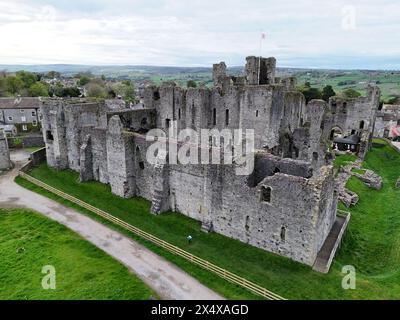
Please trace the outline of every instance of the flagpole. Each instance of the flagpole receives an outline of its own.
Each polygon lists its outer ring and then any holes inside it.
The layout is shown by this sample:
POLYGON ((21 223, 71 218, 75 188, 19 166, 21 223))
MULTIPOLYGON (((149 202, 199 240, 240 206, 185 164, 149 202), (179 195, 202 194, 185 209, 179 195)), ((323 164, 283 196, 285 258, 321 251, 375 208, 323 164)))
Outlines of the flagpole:
POLYGON ((258 85, 260 85, 260 78, 261 68, 261 64, 262 48, 262 42, 263 38, 262 37, 262 32, 260 36, 259 54, 259 58, 258 75, 258 85))
POLYGON ((259 58, 258 75, 258 85, 260 85, 260 80, 261 66, 262 50, 262 45, 263 41, 265 38, 265 33, 263 32, 261 32, 260 40, 260 44, 259 49, 260 50, 259 54, 259 58))

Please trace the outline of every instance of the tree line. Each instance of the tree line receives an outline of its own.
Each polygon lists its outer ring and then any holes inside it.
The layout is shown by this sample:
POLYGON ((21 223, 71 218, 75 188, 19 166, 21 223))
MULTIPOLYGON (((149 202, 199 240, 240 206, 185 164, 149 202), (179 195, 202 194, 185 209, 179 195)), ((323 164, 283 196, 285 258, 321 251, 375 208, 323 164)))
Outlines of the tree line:
POLYGON ((106 76, 96 77, 89 73, 81 73, 76 75, 72 78, 63 78, 59 72, 52 71, 45 74, 41 73, 35 73, 24 71, 19 71, 15 73, 9 73, 2 71, 0 73, 0 97, 14 97, 18 96, 29 97, 82 97, 107 98, 113 98, 120 97, 129 102, 136 102, 135 88, 133 84, 130 80, 118 81, 107 81, 106 76))

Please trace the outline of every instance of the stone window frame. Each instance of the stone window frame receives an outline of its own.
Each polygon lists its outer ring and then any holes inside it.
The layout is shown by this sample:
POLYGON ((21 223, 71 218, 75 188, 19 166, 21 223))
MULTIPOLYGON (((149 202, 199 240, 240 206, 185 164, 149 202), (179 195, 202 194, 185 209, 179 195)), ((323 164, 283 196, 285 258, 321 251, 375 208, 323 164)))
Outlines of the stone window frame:
POLYGON ((268 204, 271 205, 272 203, 272 196, 273 188, 271 186, 263 185, 262 184, 260 191, 260 202, 264 204, 268 204), (264 188, 265 190, 265 191, 270 190, 269 193, 269 201, 265 201, 264 198, 264 188))
POLYGON ((287 227, 286 225, 282 225, 280 229, 280 239, 282 243, 285 243, 287 238, 287 227))
POLYGON ((230 122, 230 111, 229 109, 225 109, 225 125, 228 126, 229 126, 230 122))
POLYGON ((216 126, 217 124, 217 112, 216 108, 213 108, 213 115, 212 113, 213 121, 213 126, 216 126))

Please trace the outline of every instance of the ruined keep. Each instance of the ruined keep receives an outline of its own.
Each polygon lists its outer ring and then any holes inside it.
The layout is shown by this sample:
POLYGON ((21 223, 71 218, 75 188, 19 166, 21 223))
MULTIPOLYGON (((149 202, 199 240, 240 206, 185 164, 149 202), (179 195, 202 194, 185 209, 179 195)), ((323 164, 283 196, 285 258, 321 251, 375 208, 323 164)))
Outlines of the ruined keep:
POLYGON ((276 80, 275 75, 276 59, 248 57, 244 76, 230 77, 224 62, 213 65, 214 87, 182 88, 171 82, 145 88, 142 108, 113 110, 104 102, 97 102, 81 99, 45 99, 42 106, 43 128, 49 166, 59 169, 71 169, 79 172, 81 181, 95 180, 110 185, 113 193, 122 197, 142 197, 151 201, 151 210, 155 215, 168 211, 176 211, 202 222, 203 231, 213 231, 308 265, 313 266, 321 252, 329 257, 334 254, 337 246, 330 248, 326 240, 336 236, 334 243, 339 242, 343 232, 338 235, 332 234, 332 229, 345 230, 346 224, 336 216, 338 195, 331 162, 333 158, 330 152, 332 129, 341 128, 343 135, 355 130, 360 134, 362 143, 361 153, 366 152, 369 146, 379 94, 378 89, 370 88, 366 98, 344 102, 335 98, 329 103, 315 99, 306 105, 304 96, 295 89, 296 80, 291 78, 276 80), (167 131, 172 127, 178 131, 184 129, 253 129, 255 136, 255 168, 251 174, 243 176, 236 175, 237 164, 190 164, 168 163, 168 152, 161 152, 157 155, 159 162, 152 164, 146 161, 146 152, 152 142, 146 141, 146 133, 155 127, 167 131), (360 128, 361 120, 365 125, 360 128))
POLYGON ((3 170, 7 170, 11 168, 11 164, 9 151, 7 139, 4 132, 1 129, 0 131, 0 171, 3 170))

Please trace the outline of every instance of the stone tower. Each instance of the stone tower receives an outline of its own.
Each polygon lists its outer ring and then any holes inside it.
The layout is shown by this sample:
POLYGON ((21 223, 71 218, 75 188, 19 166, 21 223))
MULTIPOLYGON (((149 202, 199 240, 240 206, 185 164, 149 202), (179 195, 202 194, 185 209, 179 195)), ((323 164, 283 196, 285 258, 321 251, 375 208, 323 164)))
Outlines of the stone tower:
POLYGON ((260 57, 251 56, 246 58, 247 63, 245 69, 247 80, 247 85, 261 85, 274 84, 275 82, 276 63, 276 59, 272 57, 268 58, 264 58, 260 57))

